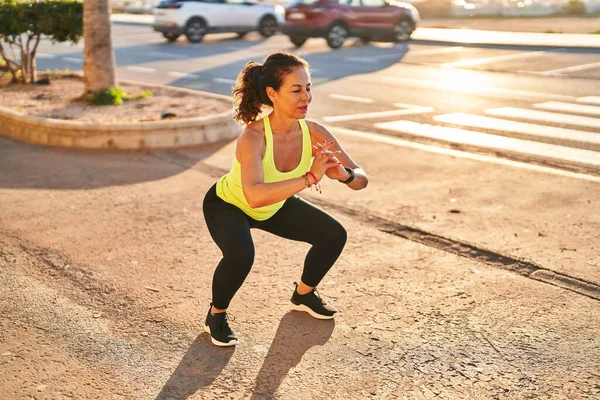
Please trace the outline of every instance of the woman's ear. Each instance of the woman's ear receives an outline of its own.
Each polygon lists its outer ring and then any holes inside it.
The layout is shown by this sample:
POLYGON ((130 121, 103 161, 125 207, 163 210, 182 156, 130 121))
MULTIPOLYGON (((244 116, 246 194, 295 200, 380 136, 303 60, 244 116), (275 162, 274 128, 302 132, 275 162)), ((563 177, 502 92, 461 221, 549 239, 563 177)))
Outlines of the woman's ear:
POLYGON ((272 102, 273 103, 275 103, 276 96, 276 92, 272 87, 268 86, 267 88, 266 86, 266 91, 267 95, 272 102))

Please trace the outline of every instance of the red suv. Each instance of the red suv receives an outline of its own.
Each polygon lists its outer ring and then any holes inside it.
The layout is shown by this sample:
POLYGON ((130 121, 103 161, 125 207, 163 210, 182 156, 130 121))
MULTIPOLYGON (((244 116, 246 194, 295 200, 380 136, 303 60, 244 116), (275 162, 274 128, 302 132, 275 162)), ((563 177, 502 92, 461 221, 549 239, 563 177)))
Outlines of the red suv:
POLYGON ((339 48, 347 37, 359 37, 366 41, 374 37, 389 37, 396 41, 404 41, 409 39, 420 19, 417 9, 412 5, 391 0, 294 0, 286 6, 285 22, 282 28, 283 33, 288 35, 293 43, 297 46, 301 46, 309 37, 324 37, 331 48, 339 48))

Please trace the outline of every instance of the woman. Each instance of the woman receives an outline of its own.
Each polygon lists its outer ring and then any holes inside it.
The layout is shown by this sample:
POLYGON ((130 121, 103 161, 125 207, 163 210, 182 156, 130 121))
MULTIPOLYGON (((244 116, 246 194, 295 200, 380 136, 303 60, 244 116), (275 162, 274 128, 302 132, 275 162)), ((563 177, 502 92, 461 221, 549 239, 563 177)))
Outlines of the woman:
POLYGON ((308 62, 297 56, 286 52, 279 52, 269 55, 263 65, 250 61, 239 75, 233 93, 236 109, 235 119, 244 123, 245 127, 237 142, 236 152, 231 171, 219 179, 205 196, 203 208, 205 218, 210 234, 223 253, 223 257, 215 270, 212 289, 212 302, 205 321, 205 328, 216 346, 233 346, 239 342, 229 325, 226 312, 231 300, 249 273, 254 260, 254 246, 250 232, 250 228, 257 228, 291 240, 307 242, 313 244, 306 257, 300 283, 296 285, 291 299, 294 309, 307 312, 315 318, 330 319, 337 316, 337 311, 326 304, 317 293, 316 287, 340 255, 346 241, 346 230, 331 216, 295 195, 308 187, 315 187, 320 191, 319 182, 324 176, 338 180, 356 191, 367 187, 368 179, 365 173, 342 148, 333 135, 320 124, 304 120, 312 97, 308 62), (256 120, 266 105, 273 110, 267 117, 256 120))

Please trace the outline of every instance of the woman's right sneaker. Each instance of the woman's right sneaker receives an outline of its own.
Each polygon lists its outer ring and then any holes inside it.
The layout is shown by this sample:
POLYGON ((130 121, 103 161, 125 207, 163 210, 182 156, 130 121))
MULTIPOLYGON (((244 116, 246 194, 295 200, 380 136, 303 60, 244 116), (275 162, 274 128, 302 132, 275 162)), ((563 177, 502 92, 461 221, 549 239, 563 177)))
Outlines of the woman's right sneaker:
POLYGON ((312 289, 309 293, 302 295, 298 294, 297 288, 298 284, 295 282, 296 287, 292 296, 291 300, 294 310, 307 312, 316 319, 332 319, 338 316, 339 312, 325 303, 318 293, 316 287, 312 289))
POLYGON ((212 343, 221 347, 237 345, 239 342, 235 334, 229 326, 227 312, 217 313, 211 313, 212 305, 211 303, 205 322, 204 329, 211 337, 212 343))

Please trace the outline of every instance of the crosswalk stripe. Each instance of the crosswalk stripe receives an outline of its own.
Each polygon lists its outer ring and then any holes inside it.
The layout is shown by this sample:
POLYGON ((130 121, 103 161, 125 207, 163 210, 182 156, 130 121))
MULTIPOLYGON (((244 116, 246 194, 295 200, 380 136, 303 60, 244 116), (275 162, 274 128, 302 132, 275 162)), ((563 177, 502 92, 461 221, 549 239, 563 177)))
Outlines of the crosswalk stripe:
POLYGON ((547 158, 596 166, 600 166, 600 152, 579 149, 525 140, 511 138, 461 129, 419 123, 411 121, 400 120, 391 122, 375 123, 376 127, 384 129, 448 142, 506 151, 547 158))
POLYGON ((330 97, 336 99, 362 103, 369 104, 374 102, 374 100, 369 98, 359 97, 346 95, 336 94, 330 94, 330 97))
POLYGON ((397 103, 396 106, 404 109, 397 110, 391 110, 375 112, 364 113, 343 115, 335 116, 329 116, 323 117, 323 120, 327 122, 334 122, 354 120, 359 119, 388 117, 392 116, 409 115, 434 112, 434 109, 430 107, 406 105, 397 103))
POLYGON ((457 46, 459 47, 445 47, 432 49, 422 50, 411 50, 409 47, 408 55, 419 55, 417 56, 426 55, 443 54, 448 53, 459 52, 465 49, 461 46, 457 46))
POLYGON ((345 135, 371 141, 377 143, 383 143, 394 146, 413 149, 459 158, 471 160, 533 171, 537 172, 548 173, 553 175, 595 182, 600 182, 600 177, 586 174, 568 171, 555 168, 506 159, 480 154, 457 150, 439 146, 424 144, 385 135, 381 135, 367 132, 352 130, 344 128, 332 127, 331 131, 337 136, 345 135))
POLYGON ((564 128, 520 122, 476 115, 464 113, 454 113, 435 116, 433 120, 452 124, 478 128, 495 130, 558 139, 575 141, 585 143, 600 144, 600 134, 590 132, 564 128))
POLYGON ((566 124, 576 126, 591 128, 600 128, 600 119, 588 117, 556 113, 541 111, 509 107, 504 107, 500 108, 485 110, 485 113, 490 115, 513 118, 517 118, 529 120, 560 124, 566 124))
POLYGON ((509 89, 479 85, 461 80, 453 81, 425 80, 409 78, 403 78, 395 76, 373 75, 362 75, 349 78, 356 81, 381 83, 387 86, 394 84, 403 86, 438 90, 446 92, 457 93, 465 93, 474 95, 504 98, 508 98, 512 100, 519 99, 530 101, 543 101, 547 100, 566 101, 573 101, 575 97, 565 95, 509 89))
POLYGON ((600 116, 600 107, 596 106, 577 104, 573 103, 555 102, 546 102, 532 105, 536 108, 548 110, 553 111, 557 111, 570 113, 583 114, 591 115, 600 116))
POLYGON ((600 62, 596 62, 598 63, 593 63, 573 66, 564 68, 557 69, 545 71, 542 72, 545 74, 555 74, 560 73, 577 72, 586 70, 591 69, 600 68, 600 62))
POLYGON ((600 105, 600 96, 585 96, 587 97, 583 97, 577 98, 577 101, 580 102, 585 103, 596 104, 600 105))
POLYGON ((529 52, 505 55, 482 58, 475 59, 465 60, 441 64, 441 68, 452 68, 485 64, 491 62, 504 61, 525 58, 535 57, 540 56, 547 52, 541 51, 537 51, 535 52, 529 52))

